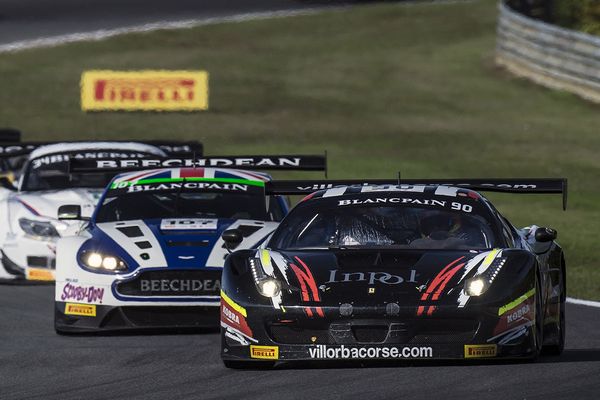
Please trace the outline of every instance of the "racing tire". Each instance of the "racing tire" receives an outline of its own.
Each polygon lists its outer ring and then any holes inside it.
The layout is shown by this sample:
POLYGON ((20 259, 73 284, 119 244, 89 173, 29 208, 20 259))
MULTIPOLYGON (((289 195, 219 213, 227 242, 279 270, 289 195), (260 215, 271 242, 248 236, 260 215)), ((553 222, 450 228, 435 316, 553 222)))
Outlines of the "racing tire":
POLYGON ((223 360, 224 366, 231 369, 270 369, 275 366, 275 362, 267 361, 256 361, 234 360, 223 360))
POLYGON ((542 298, 539 275, 536 271, 535 290, 535 323, 534 330, 535 334, 534 341, 534 351, 532 355, 532 360, 536 360, 542 352, 543 344, 544 323, 544 319, 542 303, 542 298))
POLYGON ((559 316, 558 314, 559 321, 558 321, 556 329, 558 333, 558 339, 557 344, 549 345, 544 346, 543 351, 543 355, 548 355, 557 356, 563 353, 565 342, 566 330, 565 307, 565 300, 566 296, 565 289, 566 285, 564 283, 564 276, 561 272, 561 285, 562 291, 560 299, 559 316))

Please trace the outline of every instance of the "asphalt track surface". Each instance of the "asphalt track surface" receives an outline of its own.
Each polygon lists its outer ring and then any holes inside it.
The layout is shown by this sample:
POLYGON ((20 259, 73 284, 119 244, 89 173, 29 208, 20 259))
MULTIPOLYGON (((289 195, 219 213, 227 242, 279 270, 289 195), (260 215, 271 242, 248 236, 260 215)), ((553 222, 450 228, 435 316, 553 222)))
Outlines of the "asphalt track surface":
POLYGON ((245 13, 290 10, 319 7, 336 6, 355 3, 360 1, 328 0, 0 0, 0 45, 18 41, 105 29, 112 29, 157 22, 222 17, 245 13))
POLYGON ((535 363, 454 363, 443 362, 376 364, 309 364, 281 366, 272 371, 256 370, 243 371, 225 369, 219 358, 219 335, 213 331, 182 334, 107 336, 58 336, 53 329, 53 286, 1 286, 0 290, 0 399, 111 399, 321 399, 338 398, 389 399, 393 398, 420 399, 598 399, 600 391, 600 308, 567 304, 567 348, 561 357, 542 357, 535 363))

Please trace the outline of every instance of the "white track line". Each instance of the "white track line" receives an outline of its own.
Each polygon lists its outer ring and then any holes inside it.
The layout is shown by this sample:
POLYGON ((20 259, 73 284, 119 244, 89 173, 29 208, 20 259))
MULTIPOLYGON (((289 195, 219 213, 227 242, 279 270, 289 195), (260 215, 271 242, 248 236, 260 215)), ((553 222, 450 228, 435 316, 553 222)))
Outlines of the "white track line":
MULTIPOLYGON (((286 10, 245 13, 219 17, 209 17, 197 19, 174 21, 162 21, 120 28, 74 33, 14 42, 0 45, 0 54, 30 49, 56 46, 64 44, 86 41, 97 41, 120 35, 132 33, 144 33, 159 30, 165 30, 182 29, 223 23, 240 22, 307 15, 310 15, 325 11, 346 9, 352 7, 351 5, 344 5, 292 10, 286 10)), ((431 5, 465 3, 477 1, 477 0, 419 0, 400 3, 399 6, 431 5)))
POLYGON ((199 19, 194 19, 179 21, 164 21, 127 27, 86 32, 68 34, 14 42, 6 44, 0 45, 0 53, 5 53, 44 47, 51 47, 71 43, 86 41, 97 41, 120 35, 134 33, 144 33, 159 30, 166 30, 181 29, 232 22, 240 22, 315 14, 323 11, 343 9, 348 7, 336 7, 308 8, 307 9, 262 12, 246 13, 220 17, 210 17, 199 19))
POLYGON ((569 303, 573 304, 582 305, 593 307, 600 308, 600 302, 587 300, 573 298, 567 297, 566 302, 569 303))

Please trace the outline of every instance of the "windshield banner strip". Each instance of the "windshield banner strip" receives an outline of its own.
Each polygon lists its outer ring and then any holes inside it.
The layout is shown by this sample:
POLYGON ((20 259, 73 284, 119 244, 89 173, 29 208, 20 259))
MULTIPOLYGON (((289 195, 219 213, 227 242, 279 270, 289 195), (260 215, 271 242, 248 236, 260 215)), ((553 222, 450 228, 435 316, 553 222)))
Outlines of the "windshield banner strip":
POLYGON ((135 185, 148 185, 160 183, 168 183, 191 182, 206 182, 229 183, 233 183, 242 184, 259 187, 264 187, 265 183, 261 181, 254 181, 242 179, 228 178, 206 178, 191 177, 187 178, 167 178, 145 179, 134 181, 116 182, 112 183, 111 188, 113 190, 126 188, 135 185))
POLYGON ((236 169, 265 170, 289 170, 312 171, 326 171, 326 155, 252 155, 250 156, 218 156, 187 158, 148 158, 128 161, 111 159, 81 160, 70 160, 70 171, 77 172, 89 172, 94 173, 106 171, 117 171, 121 172, 144 169, 177 168, 197 168, 206 167, 236 169))

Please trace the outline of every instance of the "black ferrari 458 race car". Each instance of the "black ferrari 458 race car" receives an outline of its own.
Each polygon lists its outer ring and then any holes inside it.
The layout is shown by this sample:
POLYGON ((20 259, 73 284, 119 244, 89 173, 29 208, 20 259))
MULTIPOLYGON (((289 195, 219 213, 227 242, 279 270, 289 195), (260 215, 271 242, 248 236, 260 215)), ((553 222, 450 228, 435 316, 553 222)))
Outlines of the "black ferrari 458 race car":
MULTIPOLYGON (((563 205, 566 205, 566 179, 544 179, 540 180, 503 180, 426 181, 391 184, 337 186, 359 182, 341 181, 309 195, 292 210, 261 249, 236 251, 228 257, 223 273, 221 301, 222 359, 227 367, 268 366, 279 361, 306 360, 337 360, 535 358, 542 350, 559 355, 563 350, 565 334, 565 260, 553 229, 534 226, 517 230, 480 192, 488 190, 521 193, 563 193, 563 205)), ((272 182, 273 193, 306 193, 322 184, 272 182)), ((226 230, 224 239, 235 243, 238 232, 226 230)))

